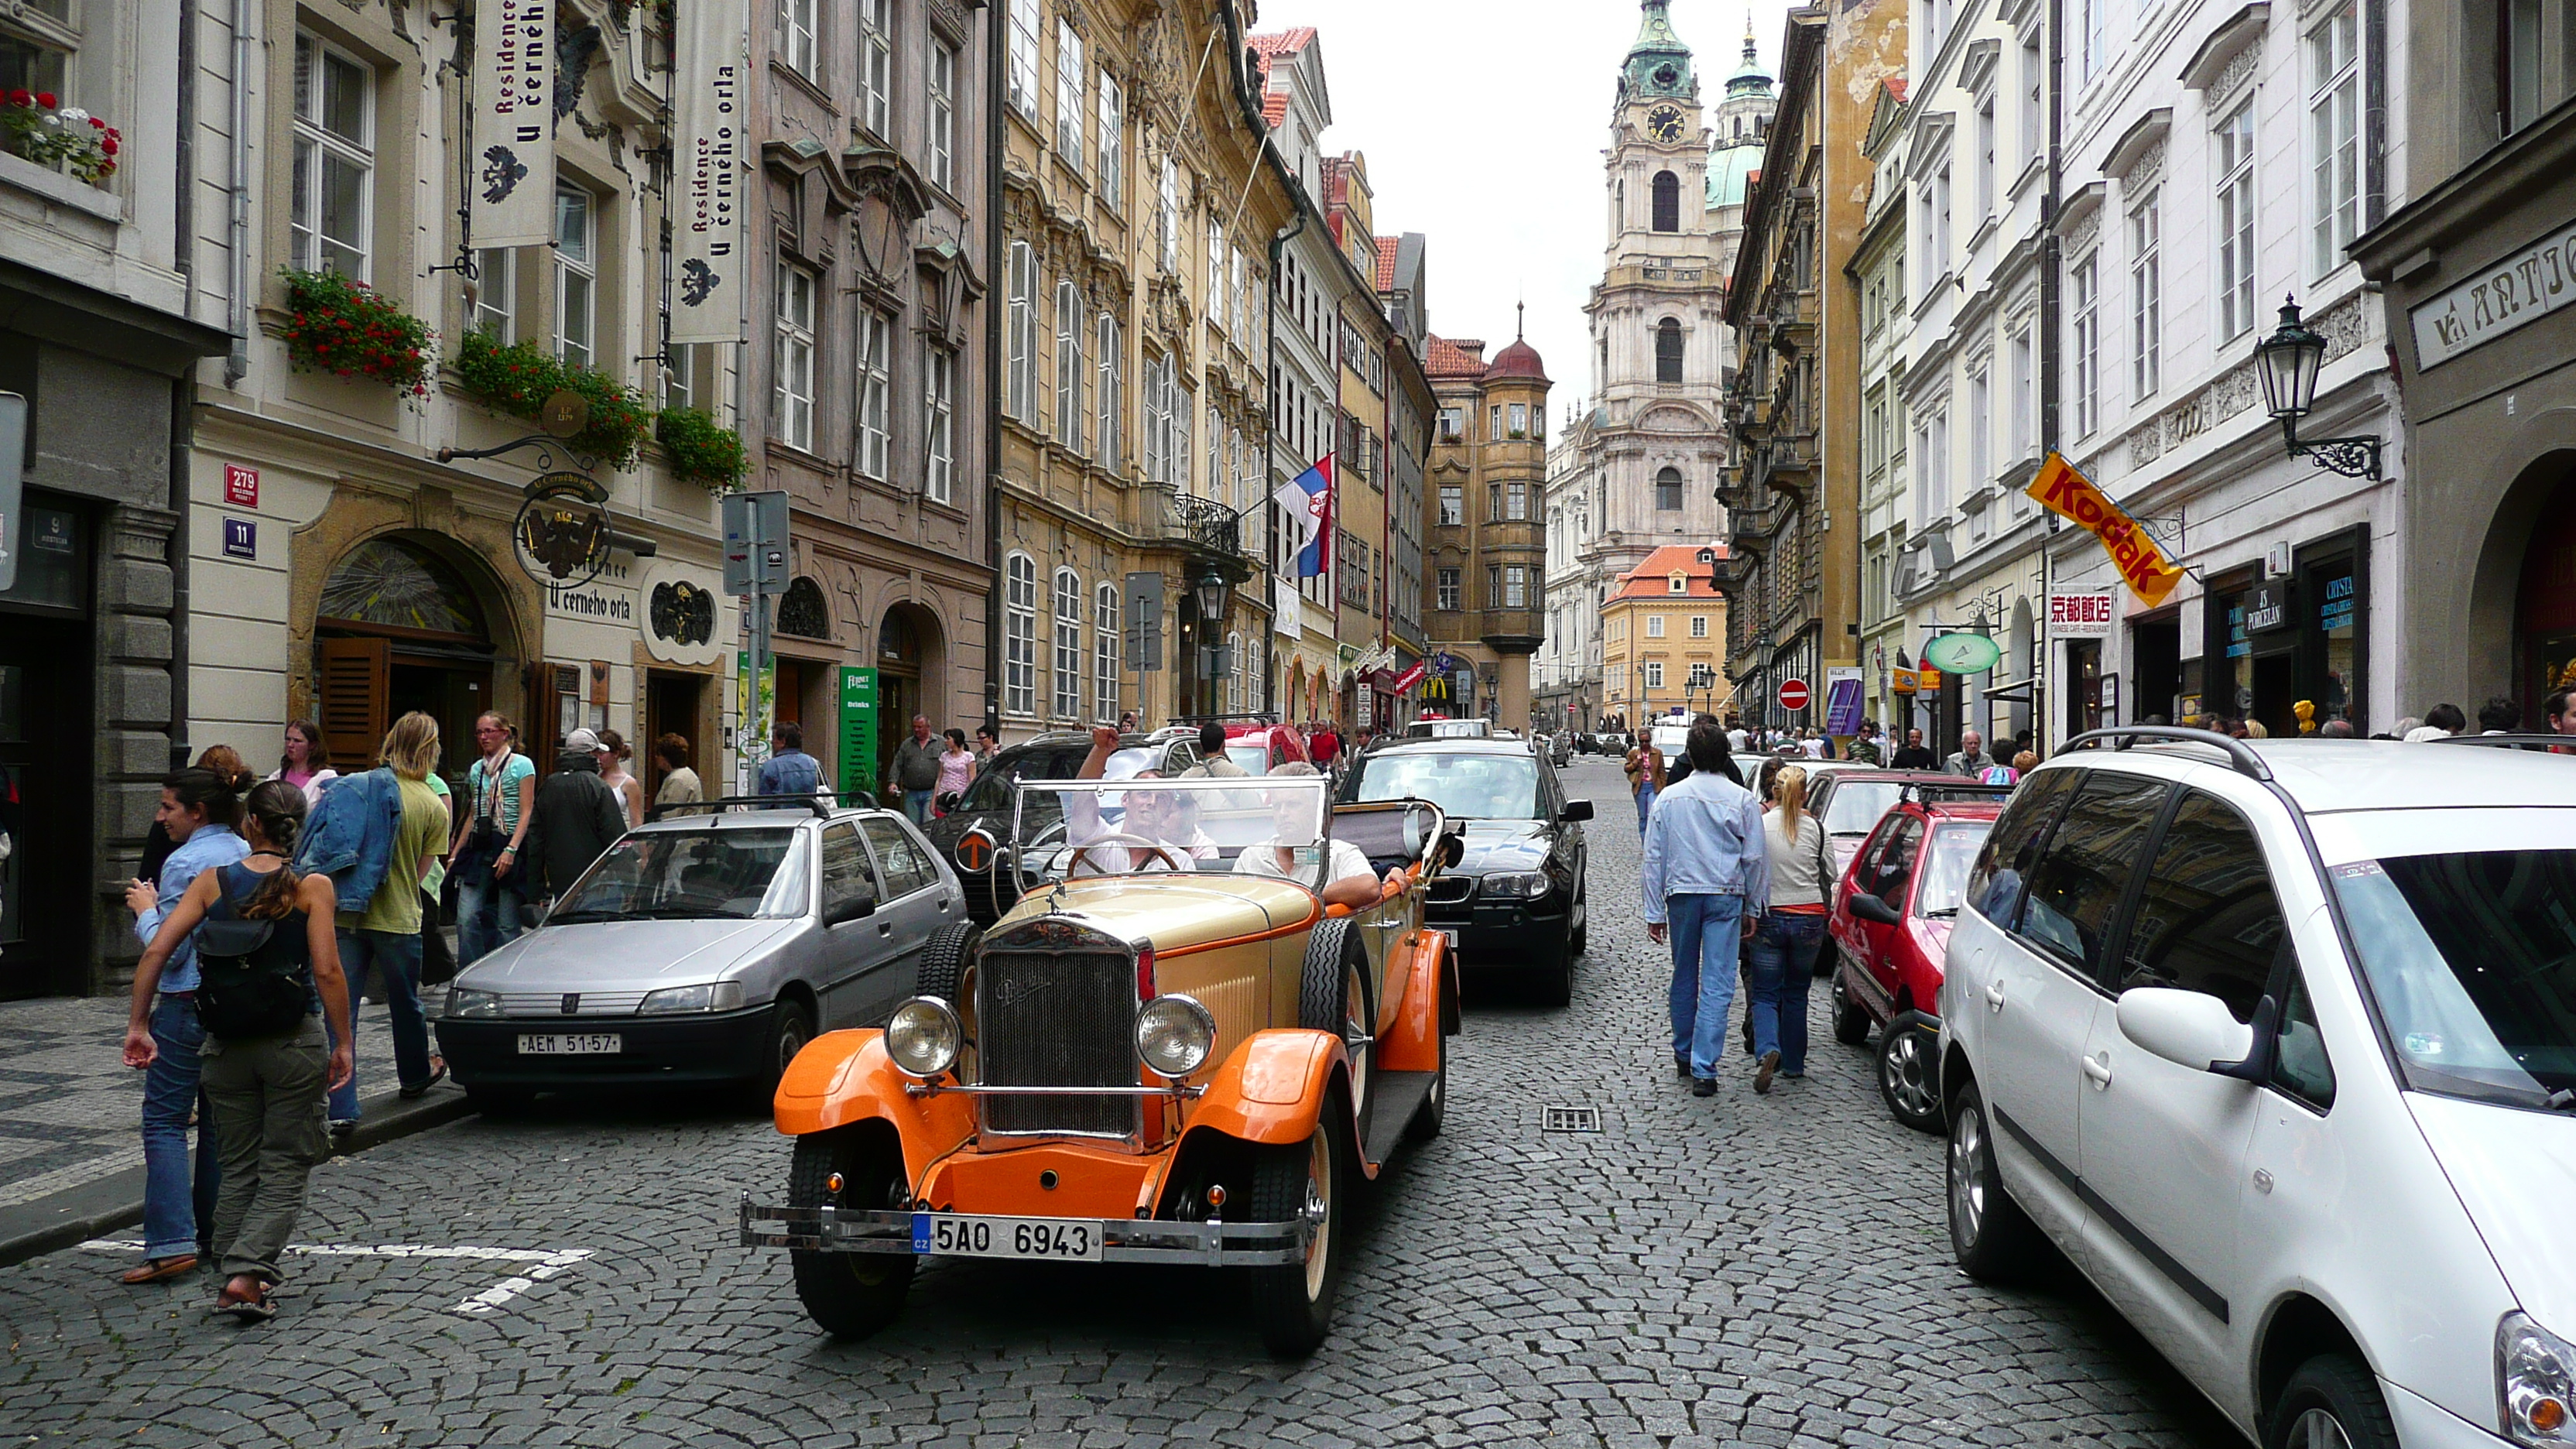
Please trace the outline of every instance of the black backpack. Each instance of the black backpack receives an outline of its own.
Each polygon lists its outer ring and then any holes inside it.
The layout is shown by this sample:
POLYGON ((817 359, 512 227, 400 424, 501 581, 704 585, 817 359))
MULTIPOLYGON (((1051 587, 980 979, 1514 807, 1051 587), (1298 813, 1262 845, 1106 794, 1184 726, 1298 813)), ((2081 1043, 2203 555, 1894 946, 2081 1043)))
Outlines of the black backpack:
POLYGON ((220 877, 216 909, 198 926, 195 937, 200 977, 197 1000, 200 1022, 209 1035, 226 1040, 283 1037, 298 1032, 310 1010, 313 989, 307 945, 305 912, 297 911, 280 920, 249 920, 235 915, 229 867, 220 877))

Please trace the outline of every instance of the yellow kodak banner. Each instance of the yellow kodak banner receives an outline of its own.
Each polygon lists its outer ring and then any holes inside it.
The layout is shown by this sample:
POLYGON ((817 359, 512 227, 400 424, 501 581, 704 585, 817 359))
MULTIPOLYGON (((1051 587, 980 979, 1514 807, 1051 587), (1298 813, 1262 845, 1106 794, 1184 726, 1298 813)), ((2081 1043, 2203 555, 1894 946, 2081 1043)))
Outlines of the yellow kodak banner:
POLYGON ((2130 588, 2149 606, 2159 605, 2183 577, 2183 568, 2168 561, 2142 528, 2059 454, 2051 452, 2024 491, 2054 513, 2094 534, 2130 588))

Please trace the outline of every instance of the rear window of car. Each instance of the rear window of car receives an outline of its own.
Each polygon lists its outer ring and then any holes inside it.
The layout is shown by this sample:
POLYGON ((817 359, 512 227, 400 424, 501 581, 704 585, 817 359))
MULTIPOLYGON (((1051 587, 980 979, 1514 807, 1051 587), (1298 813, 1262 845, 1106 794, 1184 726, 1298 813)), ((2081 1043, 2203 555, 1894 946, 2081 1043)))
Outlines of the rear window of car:
POLYGON ((1966 883, 1978 851, 1991 829, 1991 821, 1955 821, 1935 826, 1917 869, 1922 878, 1916 893, 1916 915, 1935 919, 1954 916, 1963 901, 1966 883))
POLYGON ((1886 811, 1898 802, 1903 788, 1900 782, 1851 778, 1835 780, 1826 804, 1824 823, 1829 834, 1864 835, 1871 831, 1886 811))

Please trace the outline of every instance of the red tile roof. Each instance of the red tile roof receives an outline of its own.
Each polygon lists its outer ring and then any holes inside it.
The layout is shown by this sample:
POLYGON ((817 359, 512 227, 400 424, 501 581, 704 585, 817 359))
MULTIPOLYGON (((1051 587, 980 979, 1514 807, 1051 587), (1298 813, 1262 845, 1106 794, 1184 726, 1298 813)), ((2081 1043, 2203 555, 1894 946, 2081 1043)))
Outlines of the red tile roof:
POLYGON ((1892 77, 1885 79, 1884 84, 1887 90, 1894 99, 1901 103, 1907 99, 1909 83, 1906 77, 1892 77))
POLYGON ((1286 94, 1278 92, 1266 92, 1263 99, 1263 113, 1266 124, 1275 129, 1283 123, 1287 113, 1290 99, 1286 94))
POLYGON ((1714 583, 1712 566, 1699 562, 1697 556, 1702 547, 1712 549, 1719 560, 1727 557, 1727 547, 1721 543, 1660 546, 1631 571, 1620 576, 1619 586, 1612 595, 1612 599, 1685 599, 1714 600, 1720 597, 1714 583), (1670 576, 1677 571, 1685 575, 1687 593, 1674 595, 1669 588, 1670 576))
POLYGON ((1375 284, 1378 291, 1383 293, 1392 291, 1395 286, 1396 270, 1400 239, 1396 237, 1379 236, 1375 238, 1376 254, 1376 273, 1375 284))
POLYGON ((1252 35, 1246 40, 1249 47, 1265 60, 1273 56, 1297 54, 1316 39, 1318 33, 1314 27, 1294 27, 1282 32, 1252 35))
POLYGON ((1474 339, 1453 340, 1434 335, 1428 337, 1425 370, 1427 375, 1434 378, 1481 379, 1486 369, 1482 356, 1483 341, 1474 339))

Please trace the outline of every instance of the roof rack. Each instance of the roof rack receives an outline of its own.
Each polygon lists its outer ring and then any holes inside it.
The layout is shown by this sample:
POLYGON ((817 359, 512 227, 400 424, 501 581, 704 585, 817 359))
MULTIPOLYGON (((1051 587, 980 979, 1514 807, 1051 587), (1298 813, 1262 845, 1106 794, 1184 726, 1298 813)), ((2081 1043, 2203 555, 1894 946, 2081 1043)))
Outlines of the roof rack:
POLYGON ((1959 776, 1956 785, 1923 781, 1906 781, 1901 784, 1900 799, 1908 803, 1929 804, 1934 796, 1945 798, 1973 795, 2001 798, 2009 796, 2016 787, 2008 784, 1988 783, 1959 776))
POLYGON ((2534 732, 2509 732, 2503 733, 2435 737, 2421 742, 2531 750, 2554 753, 2576 748, 2576 737, 2534 732))
POLYGON ((670 805, 656 804, 648 807, 646 818, 648 824, 658 821, 667 813, 712 814, 721 808, 732 807, 766 810, 790 810, 807 805, 818 819, 828 819, 833 808, 824 796, 811 794, 794 795, 742 796, 720 797, 670 805))
POLYGON ((2234 772, 2259 781, 2270 782, 2274 777, 2266 764, 2245 742, 2217 732, 2189 727, 2137 725, 2099 729, 2078 734, 2061 745, 2059 753, 2082 746, 2103 747, 2125 750, 2140 740, 2204 745, 2224 751, 2234 772))

